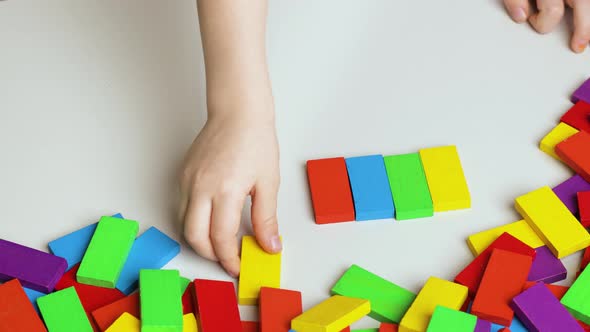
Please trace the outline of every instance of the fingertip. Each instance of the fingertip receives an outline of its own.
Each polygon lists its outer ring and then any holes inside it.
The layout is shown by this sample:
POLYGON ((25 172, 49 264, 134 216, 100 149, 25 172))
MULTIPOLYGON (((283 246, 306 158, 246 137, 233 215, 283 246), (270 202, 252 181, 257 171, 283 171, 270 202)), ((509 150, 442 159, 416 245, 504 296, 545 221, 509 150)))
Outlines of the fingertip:
POLYGON ((236 257, 237 258, 224 260, 220 262, 222 266, 231 277, 236 278, 239 276, 240 272, 240 258, 236 257))
POLYGON ((588 41, 584 40, 580 40, 574 39, 572 42, 571 46, 572 50, 576 53, 580 53, 584 52, 588 44, 588 41))
POLYGON ((525 9, 521 7, 513 7, 508 10, 510 16, 513 20, 515 22, 520 24, 526 22, 528 17, 527 13, 525 9))

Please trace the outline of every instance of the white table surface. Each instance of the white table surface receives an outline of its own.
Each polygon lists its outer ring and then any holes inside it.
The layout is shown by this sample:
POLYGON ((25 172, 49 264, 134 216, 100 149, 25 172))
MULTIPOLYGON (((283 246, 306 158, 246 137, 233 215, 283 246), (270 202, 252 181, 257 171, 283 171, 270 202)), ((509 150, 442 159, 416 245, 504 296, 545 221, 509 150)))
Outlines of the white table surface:
MULTIPOLYGON (((565 23, 553 34, 540 37, 525 25, 515 25, 507 18, 499 1, 357 1, 271 0, 268 33, 269 62, 276 100, 282 171, 279 214, 285 244, 282 286, 303 291, 306 308, 326 297, 333 282, 353 262, 416 292, 430 275, 451 279, 472 257, 464 241, 469 234, 520 219, 513 207, 513 198, 544 185, 554 186, 569 177, 572 172, 537 149, 538 142, 570 106, 568 96, 590 73, 588 54, 576 55, 568 51, 569 29, 565 23), (472 210, 441 213, 432 218, 399 222, 390 220, 332 225, 314 225, 304 165, 305 160, 324 157, 415 152, 421 147, 457 144, 472 194, 472 210)), ((0 198, 1 206, 0 237, 45 250, 47 242, 116 211, 141 222, 141 230, 153 225, 181 241, 180 225, 176 221, 175 173, 189 145, 205 121, 204 69, 194 1, 113 0, 96 2, 67 0, 43 1, 9 0, 0 2, 0 198)), ((182 254, 168 265, 188 277, 230 279, 216 264, 202 260, 183 243, 182 254)), ((577 254, 564 259, 572 277, 581 257, 577 254)), ((254 308, 242 308, 243 319, 255 319, 254 308)), ((376 322, 365 318, 357 327, 376 327, 376 322)))

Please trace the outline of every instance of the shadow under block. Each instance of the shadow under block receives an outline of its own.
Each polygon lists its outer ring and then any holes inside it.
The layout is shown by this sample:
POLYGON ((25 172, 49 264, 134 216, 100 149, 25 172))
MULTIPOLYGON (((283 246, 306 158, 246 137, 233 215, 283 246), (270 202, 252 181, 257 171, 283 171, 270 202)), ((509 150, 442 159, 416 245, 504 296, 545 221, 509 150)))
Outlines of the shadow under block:
POLYGON ((513 318, 514 314, 509 305, 511 299, 522 291, 532 264, 532 257, 500 249, 494 249, 491 255, 472 305, 471 312, 481 318, 491 322, 505 326, 509 326, 513 318))
POLYGON ((454 280, 457 283, 468 287, 470 296, 474 297, 479 286, 482 278, 492 252, 495 249, 501 249, 517 253, 535 258, 537 253, 534 249, 514 237, 508 233, 503 233, 485 250, 479 255, 458 274, 457 275, 454 280))
POLYGON ((183 332, 198 332, 198 324, 195 316, 193 313, 183 314, 183 332))
POLYGON ((590 190, 588 191, 582 191, 577 193, 577 197, 579 209, 580 222, 585 228, 590 227, 590 190))
POLYGON ((265 287, 260 288, 259 320, 260 322, 260 332, 289 332, 291 321, 302 313, 302 302, 301 293, 297 291, 265 287))
POLYGON ((557 145, 555 149, 558 156, 571 168, 578 174, 583 177, 586 181, 590 181, 590 133, 582 131, 567 139, 557 145))
POLYGON ((80 332, 94 332, 74 287, 70 287, 63 290, 58 291, 42 297, 38 298, 37 302, 44 321, 49 332, 73 331, 80 332))
POLYGON ((515 206, 518 211, 535 231, 543 240, 557 258, 562 258, 590 246, 590 235, 550 188, 546 186, 519 197, 516 200, 515 206))
POLYGON ((240 313, 239 313, 235 290, 233 282, 221 281, 202 279, 194 279, 195 296, 195 300, 200 318, 200 328, 201 332, 234 331, 240 331, 241 327, 240 313))
POLYGON ((590 298, 590 268, 586 267, 579 276, 573 283, 563 297, 562 296, 561 302, 575 318, 587 324, 590 324, 590 301, 587 300, 590 298))
POLYGON ((451 331, 456 332, 473 332, 477 324, 477 317, 473 315, 457 310, 450 309, 440 305, 435 308, 426 332, 447 332, 451 331))
POLYGON ((238 303, 241 305, 257 305, 259 294, 261 287, 267 287, 280 288, 281 262, 282 253, 270 254, 264 251, 258 244, 254 236, 244 236, 242 239, 241 262, 238 290, 238 303))
POLYGON ((140 299, 141 321, 141 330, 144 332, 169 331, 182 332, 183 318, 180 286, 180 278, 178 270, 144 270, 140 270, 140 299))
POLYGON ((397 220, 404 220, 432 216, 434 210, 429 188, 420 157, 418 153, 409 154, 386 156, 384 160, 390 187, 393 197, 395 208, 395 216, 397 220))
POLYGON ((291 328, 296 331, 309 332, 337 332, 349 326, 369 313, 371 309, 369 300, 347 297, 338 295, 334 295, 315 306, 293 319, 291 323, 291 328))
POLYGON ((321 224, 352 221, 356 219, 346 165, 344 158, 335 158, 312 160, 307 161, 307 171, 316 224, 321 224))
POLYGON ((534 249, 546 245, 524 219, 519 221, 489 229, 488 230, 473 234, 468 237, 467 242, 468 246, 473 254, 476 256, 480 254, 495 240, 501 235, 506 232, 534 249))
POLYGON ((380 219, 393 218, 394 214, 394 207, 391 190, 388 184, 388 176, 386 172, 383 156, 379 155, 372 155, 370 156, 355 157, 345 159, 350 185, 352 192, 356 218, 357 221, 380 219))
POLYGON ((160 269, 180 253, 180 244, 154 227, 150 227, 134 241, 126 261, 120 274, 116 287, 124 293, 129 294, 137 288, 137 284, 139 277, 139 273, 141 269, 160 269))
POLYGON ((458 154, 456 146, 444 146, 418 150, 420 156, 428 184, 435 212, 470 208, 471 204, 470 194, 458 154))
POLYGON ((425 284, 408 310, 403 317, 399 326, 399 332, 422 332, 426 331, 432 315, 435 309, 438 305, 457 310, 461 308, 466 300, 468 295, 468 291, 467 287, 445 280, 434 277, 430 277, 425 284))
POLYGON ((553 188, 552 190, 565 205, 572 214, 577 215, 579 211, 578 203, 577 198, 577 193, 581 191, 585 191, 590 190, 590 183, 585 180, 579 175, 575 175, 553 188))
POLYGON ((392 323, 392 322, 399 323, 402 317, 408 309, 416 297, 414 293, 395 284, 356 265, 352 265, 341 277, 331 289, 332 294, 369 300, 371 304, 371 311, 368 315, 377 321, 392 323))
POLYGON ((134 293, 119 300, 92 311, 92 317, 101 331, 105 331, 120 315, 126 312, 138 318, 140 317, 140 312, 139 293, 134 293))
POLYGON ((113 324, 108 328, 107 328, 105 332, 141 332, 141 324, 139 319, 128 313, 124 312, 121 316, 117 318, 113 324))
POLYGON ((12 279, 18 279, 23 286, 35 290, 45 293, 53 291, 55 285, 64 273, 67 267, 67 262, 62 258, 31 248, 12 242, 0 239, 0 282, 12 279))
POLYGON ((0 285, 0 331, 21 332, 47 332, 45 326, 41 320, 32 304, 29 300, 23 288, 17 279, 12 280, 0 285))
POLYGON ((566 279, 567 275, 567 271, 565 266, 559 259, 554 256, 547 246, 544 246, 536 249, 537 253, 533 260, 532 265, 527 280, 530 281, 538 281, 550 284, 559 281, 566 279))
POLYGON ((555 146, 571 136, 580 131, 565 123, 561 122, 556 126, 541 140, 540 145, 541 150, 557 160, 562 161, 555 152, 555 146))
POLYGON ((560 121, 569 125, 579 130, 584 131, 590 132, 590 101, 586 100, 587 101, 582 101, 576 102, 574 106, 569 109, 561 118, 560 121))

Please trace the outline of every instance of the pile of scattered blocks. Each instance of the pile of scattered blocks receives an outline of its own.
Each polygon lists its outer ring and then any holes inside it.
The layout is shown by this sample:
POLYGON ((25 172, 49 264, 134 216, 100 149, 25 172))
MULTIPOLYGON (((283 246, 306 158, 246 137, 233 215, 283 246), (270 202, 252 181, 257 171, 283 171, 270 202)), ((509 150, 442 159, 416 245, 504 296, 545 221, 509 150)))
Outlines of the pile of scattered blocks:
MULTIPOLYGON (((577 174, 554 188, 543 187, 516 198, 515 207, 524 219, 469 236, 467 243, 475 257, 450 281, 431 276, 417 294, 356 265, 350 266, 331 288, 331 297, 304 312, 301 292, 280 288, 281 256, 265 253, 252 236, 242 238, 241 268, 237 296, 233 282, 202 279, 189 280, 180 276, 179 271, 161 269, 181 251, 178 243, 153 227, 137 237, 139 223, 118 215, 102 217, 99 221, 49 243, 50 254, 5 240, 0 241, 0 309, 0 332, 155 332, 159 331, 192 332, 329 332, 350 331, 350 325, 367 315, 378 322, 379 327, 352 331, 395 332, 590 331, 590 233, 584 228, 590 226, 590 79, 576 91, 572 100, 576 103, 541 143, 541 150, 570 166, 577 174), (560 259, 582 250, 584 252, 578 276, 570 287, 552 284, 566 278, 567 272, 560 259), (238 305, 258 305, 259 322, 241 321, 238 305)), ((317 223, 389 218, 407 219, 428 216, 434 212, 469 207, 469 194, 455 147, 423 149, 415 154, 383 157, 379 156, 314 160, 308 162, 308 172, 317 223)))

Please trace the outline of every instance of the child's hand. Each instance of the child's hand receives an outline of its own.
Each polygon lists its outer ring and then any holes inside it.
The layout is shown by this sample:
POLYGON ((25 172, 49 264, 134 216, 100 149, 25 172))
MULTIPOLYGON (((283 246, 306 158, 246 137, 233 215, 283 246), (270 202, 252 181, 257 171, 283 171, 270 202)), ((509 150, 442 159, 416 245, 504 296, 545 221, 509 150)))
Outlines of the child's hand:
POLYGON ((505 7, 513 20, 518 23, 523 23, 528 20, 532 27, 537 31, 542 34, 550 32, 556 27, 563 17, 566 4, 573 9, 574 25, 574 30, 570 45, 573 51, 577 53, 583 52, 590 40, 590 0, 536 0, 538 11, 534 11, 528 0, 504 0, 505 7))
MULTIPOLYGON (((243 206, 247 195, 252 195, 251 217, 254 231, 259 244, 267 251, 273 253, 281 251, 282 247, 279 236, 276 213, 277 193, 279 185, 279 154, 274 122, 272 100, 264 105, 228 107, 233 109, 220 112, 209 112, 210 116, 205 126, 194 142, 188 153, 180 180, 184 203, 181 209, 185 223, 184 230, 187 241, 201 256, 211 260, 218 260, 231 275, 235 276, 239 274, 240 264, 237 234, 239 228, 243 206)), ((227 104, 221 108, 228 108, 227 104)))

